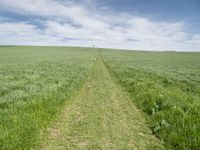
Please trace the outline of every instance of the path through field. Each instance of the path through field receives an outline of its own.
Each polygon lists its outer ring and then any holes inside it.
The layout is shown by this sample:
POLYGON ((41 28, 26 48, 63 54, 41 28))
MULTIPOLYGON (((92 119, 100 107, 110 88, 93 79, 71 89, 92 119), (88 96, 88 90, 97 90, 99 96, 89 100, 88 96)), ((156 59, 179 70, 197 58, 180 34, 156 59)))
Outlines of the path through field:
POLYGON ((105 150, 145 150, 156 149, 160 150, 163 149, 162 145, 159 140, 154 137, 147 125, 144 118, 128 97, 122 90, 113 80, 102 61, 102 60, 99 56, 95 63, 83 88, 78 96, 73 100, 72 104, 68 105, 57 120, 56 124, 48 130, 48 137, 45 142, 40 149, 53 150, 75 150, 96 150, 100 149, 105 150))

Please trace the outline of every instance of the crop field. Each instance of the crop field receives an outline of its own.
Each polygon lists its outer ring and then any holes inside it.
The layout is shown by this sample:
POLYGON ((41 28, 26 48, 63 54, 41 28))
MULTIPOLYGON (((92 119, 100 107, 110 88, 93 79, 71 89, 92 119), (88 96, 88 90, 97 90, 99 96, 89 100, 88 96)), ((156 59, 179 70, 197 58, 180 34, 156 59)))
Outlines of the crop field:
POLYGON ((5 150, 26 150, 30 149, 53 150, 65 150, 90 149, 101 150, 120 149, 157 150, 168 149, 195 150, 200 147, 200 57, 200 53, 157 52, 144 52, 100 49, 63 47, 2 46, 0 49, 0 149, 5 150))

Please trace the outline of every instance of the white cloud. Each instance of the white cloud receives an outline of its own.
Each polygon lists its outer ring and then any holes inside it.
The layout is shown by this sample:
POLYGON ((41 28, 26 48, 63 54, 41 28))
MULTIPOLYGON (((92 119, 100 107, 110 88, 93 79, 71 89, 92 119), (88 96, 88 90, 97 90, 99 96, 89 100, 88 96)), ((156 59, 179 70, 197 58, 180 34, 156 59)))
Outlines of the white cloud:
POLYGON ((45 45, 65 45, 86 46, 90 46, 94 43, 100 47, 131 49, 160 50, 200 50, 200 34, 193 34, 186 32, 186 24, 183 22, 170 22, 152 21, 147 18, 139 17, 124 13, 115 12, 106 14, 92 8, 88 9, 88 4, 93 2, 87 0, 81 5, 69 0, 64 1, 48 0, 0 0, 0 8, 27 16, 35 16, 40 20, 44 27, 45 28, 41 28, 36 25, 31 24, 31 20, 24 21, 20 21, 17 23, 7 21, 0 21, 0 44, 12 44, 45 45))

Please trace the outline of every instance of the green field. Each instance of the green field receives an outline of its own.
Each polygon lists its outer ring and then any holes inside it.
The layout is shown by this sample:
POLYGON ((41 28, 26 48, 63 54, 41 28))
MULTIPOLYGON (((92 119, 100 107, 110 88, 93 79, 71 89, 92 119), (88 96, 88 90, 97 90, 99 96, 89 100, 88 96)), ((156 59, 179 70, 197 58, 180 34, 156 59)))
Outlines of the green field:
POLYGON ((0 130, 0 147, 3 149, 29 149, 34 146, 37 145, 40 140, 43 128, 45 129, 64 105, 70 98, 74 94, 79 91, 96 57, 97 53, 86 49, 39 47, 0 47, 0 119, 1 123, 0 130))
POLYGON ((185 150, 190 149, 195 150, 200 147, 200 82, 200 53, 153 52, 143 52, 131 51, 81 48, 65 47, 16 47, 2 46, 0 49, 0 149, 4 150, 39 149, 96 149, 137 149, 141 150, 152 149, 178 149, 185 150))
POLYGON ((118 82, 130 95, 135 104, 148 115, 151 129, 156 136, 164 140, 166 144, 174 149, 199 149, 200 145, 200 73, 200 53, 187 53, 165 52, 144 52, 104 51, 103 54, 107 66, 109 70, 116 78, 118 82))

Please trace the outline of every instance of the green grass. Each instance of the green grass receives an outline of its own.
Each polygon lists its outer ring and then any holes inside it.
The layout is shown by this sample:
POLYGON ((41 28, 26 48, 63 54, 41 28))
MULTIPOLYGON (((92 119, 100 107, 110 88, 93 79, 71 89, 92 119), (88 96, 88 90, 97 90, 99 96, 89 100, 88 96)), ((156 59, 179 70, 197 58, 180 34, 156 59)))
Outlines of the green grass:
POLYGON ((162 144, 151 132, 146 122, 144 117, 138 109, 134 105, 127 95, 113 80, 105 66, 102 61, 101 57, 98 58, 90 71, 88 78, 79 94, 73 101, 71 105, 66 106, 64 110, 56 122, 52 127, 48 129, 49 134, 48 135, 45 144, 41 145, 41 149, 48 150, 95 150, 133 150, 131 149, 140 150, 160 150, 164 149, 162 144))
POLYGON ((43 135, 43 131, 54 119, 59 112, 75 93, 79 91, 83 83, 87 77, 88 72, 96 57, 96 52, 87 49, 56 47, 0 47, 0 149, 6 150, 9 149, 29 149, 35 147, 42 141, 43 135))
POLYGON ((200 77, 200 53, 186 53, 164 52, 139 52, 117 51, 109 51, 103 50, 103 54, 104 60, 109 70, 116 78, 118 82, 130 95, 133 100, 137 105, 141 109, 148 115, 152 131, 158 137, 164 140, 168 148, 179 149, 192 149, 194 150, 199 149, 200 145, 200 77))
POLYGON ((57 144, 74 149, 118 149, 128 149, 134 147, 141 149, 157 149, 162 148, 162 144, 152 136, 142 115, 132 104, 136 104, 138 108, 145 112, 150 127, 155 136, 164 141, 167 148, 188 150, 187 149, 197 150, 200 146, 200 53, 151 52, 102 50, 103 64, 99 56, 96 61, 98 53, 96 49, 65 47, 32 47, 2 46, 0 49, 0 149, 4 150, 23 149, 37 149, 39 145, 44 144, 47 134, 46 130, 50 128, 61 116, 61 121, 58 128, 63 136, 57 138, 57 131, 53 130, 54 140, 47 145, 57 148, 57 144), (122 88, 122 89, 113 81, 116 81, 122 88), (133 102, 131 104, 128 93, 133 102))

